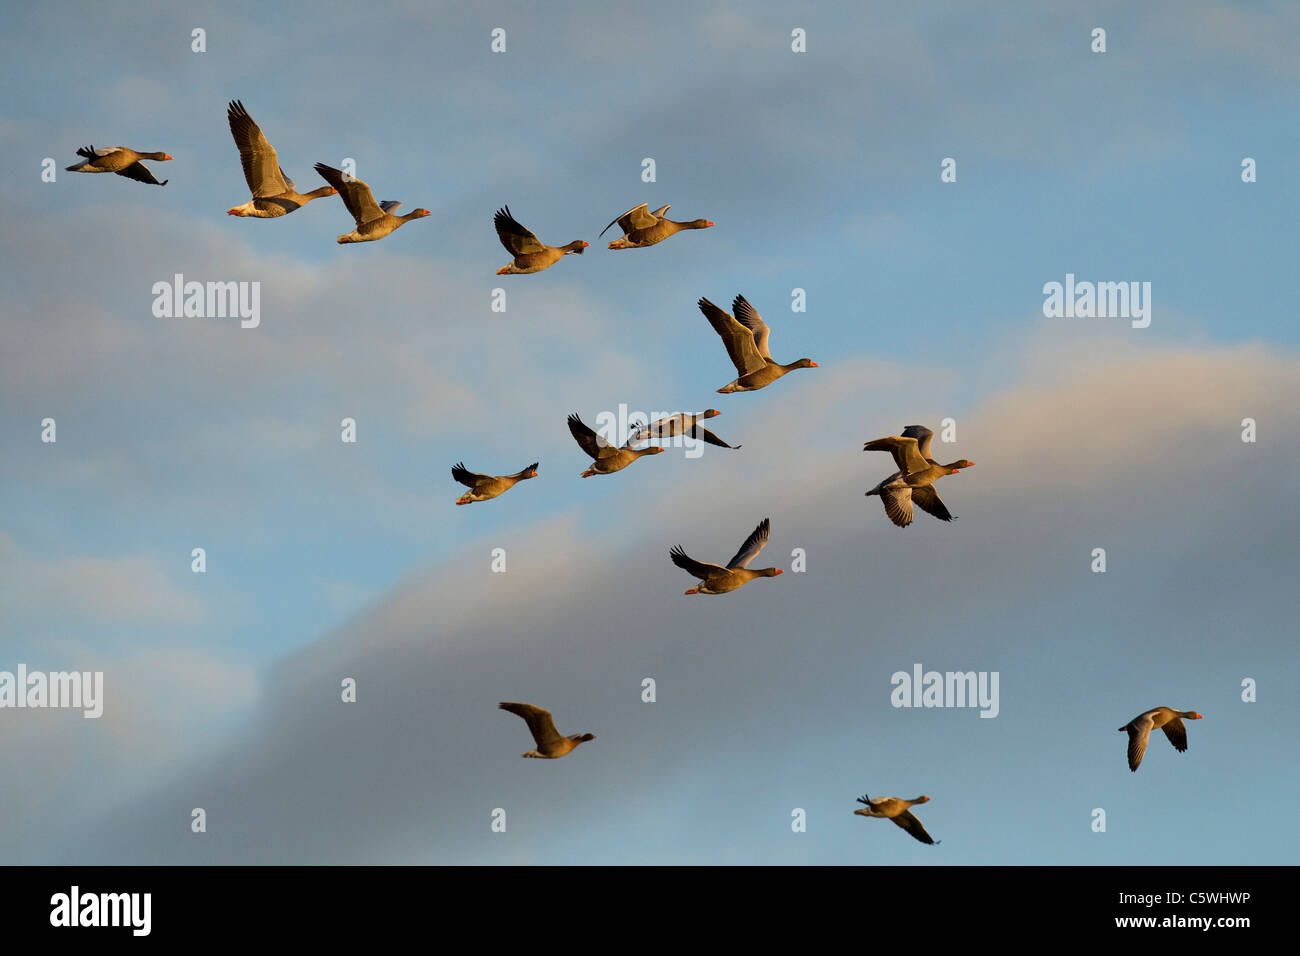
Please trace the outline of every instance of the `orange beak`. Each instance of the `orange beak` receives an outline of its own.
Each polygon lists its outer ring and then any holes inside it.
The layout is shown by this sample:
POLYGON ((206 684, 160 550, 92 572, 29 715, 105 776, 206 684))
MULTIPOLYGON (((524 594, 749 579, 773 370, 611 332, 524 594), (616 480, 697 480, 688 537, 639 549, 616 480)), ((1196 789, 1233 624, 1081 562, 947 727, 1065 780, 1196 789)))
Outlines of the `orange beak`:
POLYGON ((699 587, 689 589, 683 593, 687 595, 699 594, 699 587))
POLYGON ((584 241, 582 243, 582 247, 585 248, 589 246, 590 245, 588 242, 584 241))
POLYGON ((164 154, 163 160, 172 160, 175 158, 170 155, 164 154))
POLYGON ((711 227, 715 226, 715 223, 711 221, 706 221, 706 227, 711 227))
POLYGON ((783 570, 778 568, 779 569, 775 569, 775 575, 779 575, 783 573, 783 570))
POLYGON ((810 367, 820 367, 818 363, 814 362, 810 362, 810 367))

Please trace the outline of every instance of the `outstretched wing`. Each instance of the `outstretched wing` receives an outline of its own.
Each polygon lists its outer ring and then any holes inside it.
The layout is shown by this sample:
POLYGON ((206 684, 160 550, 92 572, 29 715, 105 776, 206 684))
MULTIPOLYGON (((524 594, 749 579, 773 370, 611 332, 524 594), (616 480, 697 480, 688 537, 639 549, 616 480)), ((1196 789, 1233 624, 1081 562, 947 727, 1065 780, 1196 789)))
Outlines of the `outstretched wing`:
POLYGON ((1141 763, 1147 747, 1152 722, 1148 716, 1144 715, 1132 721, 1128 727, 1129 741, 1127 753, 1129 767, 1131 771, 1136 771, 1141 763))
POLYGON ((742 545, 740 549, 728 563, 727 568, 731 569, 746 568, 752 559, 759 553, 767 543, 770 531, 770 519, 764 518, 742 545))
POLYGON ((757 346, 752 331, 728 313, 718 307, 706 298, 702 298, 697 302, 698 306, 722 340, 733 363, 741 376, 765 367, 768 363, 757 346))
POLYGON ((770 330, 757 311, 742 295, 737 295, 733 302, 733 311, 736 321, 751 331, 758 351, 768 362, 772 361, 769 346, 770 330))
POLYGON ((929 429, 920 425, 908 425, 901 433, 902 437, 917 439, 919 454, 928 460, 931 456, 931 445, 934 433, 929 429))
POLYGON ((465 466, 463 461, 457 463, 451 470, 452 476, 456 481, 469 487, 475 487, 478 481, 492 477, 484 474, 470 472, 465 466))
POLYGON ((1185 726, 1180 718, 1175 718, 1162 726, 1163 731, 1177 751, 1184 753, 1187 749, 1187 735, 1185 726))
POLYGON ((715 572, 723 570, 719 565, 701 562, 689 557, 680 546, 674 546, 670 551, 670 558, 675 565, 699 579, 703 580, 715 572))
POLYGON ((524 719, 538 747, 543 748, 559 741, 561 737, 554 724, 552 714, 543 708, 524 703, 502 702, 498 707, 524 719))
POLYGON ((508 205, 498 210, 494 216, 494 223, 499 239, 508 252, 515 256, 539 252, 546 247, 533 233, 512 217, 508 205))
POLYGON ((953 517, 937 494, 933 485, 911 488, 911 499, 920 508, 941 521, 952 521, 953 517))
POLYGON ((611 227, 617 223, 625 235, 635 230, 649 228, 657 224, 660 213, 648 213, 648 203, 642 203, 613 220, 600 232, 601 237, 611 227))
POLYGON ((228 120, 231 132, 238 149, 245 178, 253 198, 259 198, 280 195, 288 191, 291 185, 279 167, 275 150, 240 102, 236 100, 228 104, 228 120))
POLYGON ((932 845, 936 843, 921 823, 911 812, 908 810, 892 818, 893 822, 905 830, 920 842, 932 845))
POLYGON ((913 520, 912 498, 915 490, 906 486, 895 488, 885 488, 880 491, 880 496, 887 515, 894 524, 900 527, 905 527, 911 524, 913 520))
POLYGON ((600 458, 609 451, 610 447, 597 433, 583 422, 576 413, 571 413, 567 420, 570 432, 583 450, 594 459, 600 458))
POLYGON ((358 225, 384 217, 384 211, 375 201, 368 185, 356 178, 347 178, 342 171, 317 162, 314 168, 327 182, 337 190, 347 209, 358 225))
POLYGON ((904 477, 928 469, 930 464, 920 453, 917 440, 909 437, 889 436, 870 441, 864 444, 864 450, 889 451, 893 457, 899 470, 904 477))
POLYGON ((165 186, 169 180, 159 181, 155 177, 141 162, 137 161, 122 169, 117 171, 118 175, 140 182, 165 186))

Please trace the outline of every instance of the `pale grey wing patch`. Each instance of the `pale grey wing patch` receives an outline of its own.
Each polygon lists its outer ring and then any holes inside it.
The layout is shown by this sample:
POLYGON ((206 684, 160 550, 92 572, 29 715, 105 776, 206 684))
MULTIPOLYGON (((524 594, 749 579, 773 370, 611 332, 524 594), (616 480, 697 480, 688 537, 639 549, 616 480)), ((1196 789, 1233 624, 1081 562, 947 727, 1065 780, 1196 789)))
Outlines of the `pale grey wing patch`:
POLYGON ((728 569, 746 568, 753 558, 762 551, 768 540, 770 532, 770 519, 764 518, 742 545, 740 549, 727 564, 728 569))
POLYGON ((1127 754, 1130 771, 1136 771, 1141 763, 1148 744, 1150 728, 1150 721, 1148 718, 1141 726, 1130 725, 1128 729, 1129 739, 1127 754))
POLYGON ((667 204, 649 214, 657 219, 662 218, 667 212, 671 208, 671 204, 667 204))
POLYGON ((906 486, 895 488, 885 488, 881 490, 880 495, 887 515, 894 524, 900 527, 905 527, 911 524, 913 519, 912 489, 906 486))
POLYGON ((601 232, 598 237, 603 236, 613 225, 618 224, 625 235, 633 230, 647 228, 654 225, 657 221, 647 211, 648 203, 641 203, 611 221, 601 232))
POLYGON ((380 208, 385 212, 390 214, 394 213, 396 209, 402 205, 402 201, 383 201, 379 203, 380 208))

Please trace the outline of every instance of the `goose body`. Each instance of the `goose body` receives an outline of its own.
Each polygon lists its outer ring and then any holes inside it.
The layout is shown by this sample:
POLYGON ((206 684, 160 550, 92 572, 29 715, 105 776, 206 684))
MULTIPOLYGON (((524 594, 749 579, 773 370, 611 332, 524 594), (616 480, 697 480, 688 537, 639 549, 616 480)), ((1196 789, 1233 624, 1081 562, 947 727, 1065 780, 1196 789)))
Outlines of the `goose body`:
POLYGON ((679 222, 667 219, 664 215, 671 206, 666 205, 652 212, 648 210, 648 203, 642 203, 610 222, 601 233, 601 237, 612 226, 617 223, 623 231, 623 237, 610 242, 608 248, 612 250, 632 248, 644 248, 655 244, 681 231, 708 228, 716 225, 711 221, 701 219, 685 222, 679 222))
POLYGON ((974 465, 971 461, 962 459, 943 466, 929 456, 934 432, 923 426, 913 425, 905 427, 902 436, 891 436, 864 443, 864 451, 887 451, 891 453, 899 470, 883 480, 864 494, 880 496, 887 515, 896 526, 905 527, 911 524, 913 519, 913 503, 940 520, 949 521, 954 518, 937 494, 933 486, 938 479, 974 465))
POLYGON ((581 477, 611 474, 621 470, 643 456, 662 453, 664 449, 658 446, 649 446, 643 449, 632 449, 625 445, 620 447, 609 444, 581 420, 577 414, 573 412, 567 419, 569 429, 576 442, 594 461, 592 465, 582 473, 581 477))
POLYGON ((456 504, 463 505, 495 498, 507 491, 520 481, 537 477, 537 462, 516 473, 504 476, 494 476, 470 472, 461 461, 452 468, 452 475, 455 480, 472 489, 457 499, 456 504))
POLYGON ((1203 719, 1203 715, 1193 711, 1179 711, 1166 707, 1157 707, 1139 715, 1118 730, 1129 734, 1127 753, 1129 769, 1135 773, 1141 763, 1147 747, 1151 731, 1158 728, 1163 730, 1173 747, 1179 752, 1187 751, 1187 734, 1183 719, 1203 719))
POLYGON ((697 415, 683 413, 666 417, 640 427, 630 435, 624 447, 628 447, 635 443, 655 438, 675 437, 681 435, 729 449, 737 449, 742 446, 732 446, 698 423, 703 419, 707 419, 721 414, 719 410, 709 409, 697 415))
POLYGON ((582 254, 588 243, 579 239, 562 246, 556 247, 543 244, 534 233, 513 218, 508 206, 504 206, 494 214, 494 225, 500 241, 513 258, 512 262, 497 271, 497 275, 520 274, 530 274, 542 271, 555 264, 566 254, 582 254))
POLYGON ((697 304, 714 329, 722 339, 729 355, 739 374, 738 378, 716 391, 723 393, 755 390, 767 386, 790 371, 801 368, 816 368, 818 364, 807 357, 785 365, 773 361, 769 348, 770 329, 743 295, 738 295, 733 302, 733 315, 722 310, 706 298, 701 298, 697 304))
POLYGON ((675 565, 700 579, 700 584, 683 592, 687 595, 716 595, 734 591, 755 578, 776 576, 783 573, 780 568, 749 569, 748 565, 761 551, 767 543, 770 532, 770 521, 766 517, 754 530, 725 567, 698 561, 689 557, 679 545, 670 550, 670 558, 675 565))
POLYGON ((858 802, 864 805, 862 809, 854 810, 855 815, 889 819, 922 843, 933 845, 941 841, 934 841, 919 820, 910 811, 910 807, 927 802, 931 799, 925 795, 911 800, 891 797, 870 798, 865 794, 858 798, 858 802))
POLYGON ((140 152, 124 147, 96 148, 93 145, 77 149, 76 153, 86 161, 66 167, 67 171, 94 173, 114 173, 139 182, 165 186, 169 180, 158 181, 151 171, 140 162, 145 159, 153 161, 171 161, 173 157, 164 152, 140 152))
POLYGON ((560 734, 556 728, 551 713, 543 708, 524 703, 500 702, 498 708, 514 714, 524 719, 536 744, 536 749, 523 753, 520 757, 555 759, 565 756, 582 743, 595 739, 595 735, 589 733, 566 736, 560 734))
POLYGON ((342 171, 317 162, 314 168, 339 194, 345 206, 356 222, 356 227, 351 233, 339 236, 336 241, 341 244, 379 240, 409 221, 430 216, 430 211, 419 207, 406 215, 397 216, 392 213, 402 204, 396 201, 376 202, 368 185, 356 178, 348 178, 342 171))
POLYGON ((245 178, 253 198, 248 202, 228 209, 228 215, 256 218, 276 218, 289 214, 314 199, 336 194, 337 190, 332 186, 324 186, 305 194, 297 193, 295 184, 279 166, 276 152, 239 100, 229 102, 227 116, 232 136, 238 149, 245 178))

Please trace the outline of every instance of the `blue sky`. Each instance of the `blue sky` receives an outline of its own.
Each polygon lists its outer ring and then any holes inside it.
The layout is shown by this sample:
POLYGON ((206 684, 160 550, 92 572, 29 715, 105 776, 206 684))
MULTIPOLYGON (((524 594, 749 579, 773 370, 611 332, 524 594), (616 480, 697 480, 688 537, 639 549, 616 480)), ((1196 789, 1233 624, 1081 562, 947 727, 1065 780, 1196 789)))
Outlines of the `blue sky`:
POLYGON ((11 219, 0 270, 5 347, 0 352, 0 665, 105 670, 106 717, 5 712, 4 756, 28 772, 0 783, 0 857, 13 861, 1149 863, 1294 862, 1297 826, 1257 844, 1203 805, 1226 787, 1294 803, 1300 779, 1275 730, 1294 719, 1295 648, 1297 351, 1292 269, 1298 13, 1292 7, 1199 2, 1036 6, 667 4, 653 10, 409 4, 334 6, 19 4, 4 44, 5 199, 11 219), (378 243, 336 246, 350 222, 338 200, 321 200, 280 221, 233 220, 224 211, 248 197, 223 113, 241 98, 302 190, 318 186, 311 164, 352 158, 377 197, 433 212, 378 243), (743 450, 661 455, 610 478, 578 481, 586 462, 563 424, 623 404, 646 410, 721 408, 714 430, 743 450), (861 441, 952 416, 959 440, 935 454, 979 463, 942 489, 959 522, 894 529, 865 491, 889 470, 861 441), (743 292, 770 321, 774 356, 819 362, 757 394, 716 395, 735 374, 694 301, 726 303, 743 292), (810 570, 696 602, 666 549, 722 560, 764 515, 773 519, 772 563, 805 547, 810 570), (919 661, 929 669, 1001 671, 1002 714, 891 709, 888 676, 919 661), (191 279, 261 281, 262 326, 151 316, 151 285, 178 272, 191 279), (1153 324, 1042 318, 1043 283, 1078 278, 1152 282, 1153 324), (593 242, 542 275, 505 278, 491 213, 505 203, 547 242, 593 242), (1155 741, 1139 774, 1127 772, 1118 725, 1157 703, 1204 712, 1184 756, 1155 741), (647 250, 612 253, 595 234, 640 201, 718 224, 647 250), (169 151, 165 188, 62 172, 86 142, 169 151), (523 761, 524 727, 494 704, 520 698, 552 708, 563 730, 599 738, 559 763, 523 761), (933 797, 921 815, 942 848, 850 814, 860 792, 933 797), (457 509, 449 468, 505 473, 539 460, 541 476, 494 502, 457 509), (192 806, 218 807, 207 844, 184 827, 192 806), (361 682, 356 706, 336 701, 342 675, 361 682), (809 832, 790 833, 790 808, 809 809, 809 832), (358 444, 338 442, 342 417, 358 419, 358 444), (641 704, 641 677, 656 677, 661 701, 641 704), (489 833, 488 812, 508 808, 508 833, 489 833), (1259 702, 1240 702, 1241 678, 1260 679, 1259 702), (1107 575, 1087 572, 1096 546, 1109 549, 1107 575), (510 554, 506 575, 487 571, 492 547, 510 554), (58 444, 38 442, 43 417, 57 418, 58 444), (1092 27, 1107 28, 1108 53, 1089 52, 1092 27), (1239 441, 1245 416, 1260 421, 1258 444, 1239 441), (194 546, 208 549, 208 573, 189 572, 194 546), (789 52, 793 27, 808 30, 808 53, 789 52), (507 29, 507 53, 488 52, 492 28, 507 29), (1087 828, 1096 806, 1111 819, 1106 835, 1087 828), (1244 156, 1258 161, 1258 183, 1240 182, 1244 156), (193 27, 207 30, 207 53, 189 52, 193 27), (807 290, 808 312, 790 312, 791 289, 807 290), (488 310, 495 287, 508 290, 505 315, 488 310), (952 156, 958 182, 940 183, 940 160, 952 156), (640 181, 645 156, 657 160, 657 183, 640 181))

